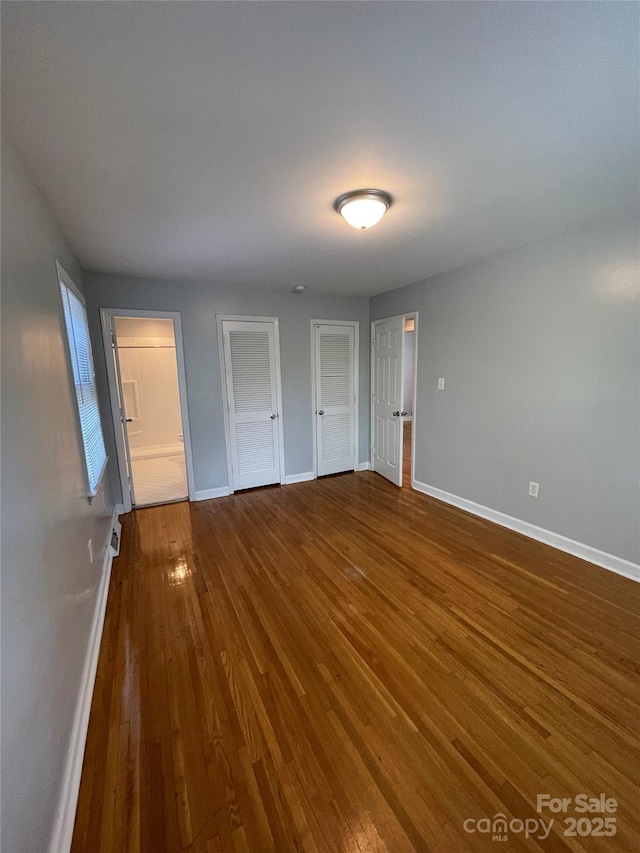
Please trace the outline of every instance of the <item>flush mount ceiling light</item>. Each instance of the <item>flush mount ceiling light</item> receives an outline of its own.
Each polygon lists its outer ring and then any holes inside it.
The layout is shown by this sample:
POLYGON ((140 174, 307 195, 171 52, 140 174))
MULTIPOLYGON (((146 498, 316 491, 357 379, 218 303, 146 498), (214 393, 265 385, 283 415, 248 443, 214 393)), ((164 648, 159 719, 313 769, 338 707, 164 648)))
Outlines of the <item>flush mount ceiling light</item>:
POLYGON ((378 189, 361 189, 345 193, 338 197, 334 203, 334 209, 353 227, 360 230, 368 229, 380 220, 392 203, 392 198, 388 193, 378 189))
POLYGON ((295 286, 294 287, 292 291, 295 294, 300 294, 304 293, 307 289, 305 285, 300 284, 295 286))

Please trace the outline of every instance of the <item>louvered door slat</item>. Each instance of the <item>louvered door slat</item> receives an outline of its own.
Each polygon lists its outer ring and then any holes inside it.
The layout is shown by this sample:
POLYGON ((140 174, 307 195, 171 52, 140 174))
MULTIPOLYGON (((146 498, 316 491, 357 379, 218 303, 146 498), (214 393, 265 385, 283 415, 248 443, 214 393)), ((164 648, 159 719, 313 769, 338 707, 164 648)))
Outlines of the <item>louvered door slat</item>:
POLYGON ((326 324, 315 326, 317 457, 317 470, 320 475, 352 470, 356 467, 355 450, 355 424, 356 420, 355 401, 355 327, 344 325, 334 326, 326 324))
POLYGON ((266 410, 273 410, 273 390, 271 378, 271 366, 269 335, 267 331, 246 332, 229 330, 229 343, 233 390, 234 405, 236 413, 266 410))
POLYGON ((222 325, 234 490, 280 482, 281 463, 278 430, 278 412, 280 396, 277 381, 275 336, 276 332, 275 321, 247 321, 223 320, 222 325))
POLYGON ((237 423, 236 428, 236 438, 238 454, 238 472, 245 473, 268 470, 274 467, 275 461, 275 450, 274 431, 271 423, 253 422, 255 423, 237 423))

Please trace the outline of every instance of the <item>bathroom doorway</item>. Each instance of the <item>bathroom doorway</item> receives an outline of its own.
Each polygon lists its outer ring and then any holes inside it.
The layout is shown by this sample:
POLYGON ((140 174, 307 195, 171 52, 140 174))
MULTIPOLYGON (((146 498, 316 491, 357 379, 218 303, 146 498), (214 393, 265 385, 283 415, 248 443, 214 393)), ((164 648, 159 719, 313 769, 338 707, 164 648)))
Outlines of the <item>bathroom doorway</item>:
POLYGON ((190 452, 184 383, 184 371, 181 367, 182 353, 177 340, 175 319, 170 316, 125 316, 113 311, 107 318, 113 357, 110 372, 110 386, 115 427, 125 508, 147 506, 185 500, 190 497, 190 452))
POLYGON ((416 347, 415 343, 416 331, 416 320, 414 315, 404 317, 402 392, 402 408, 401 412, 403 424, 402 436, 403 434, 402 461, 403 472, 402 485, 410 488, 412 484, 413 415, 414 411, 415 377, 416 347))

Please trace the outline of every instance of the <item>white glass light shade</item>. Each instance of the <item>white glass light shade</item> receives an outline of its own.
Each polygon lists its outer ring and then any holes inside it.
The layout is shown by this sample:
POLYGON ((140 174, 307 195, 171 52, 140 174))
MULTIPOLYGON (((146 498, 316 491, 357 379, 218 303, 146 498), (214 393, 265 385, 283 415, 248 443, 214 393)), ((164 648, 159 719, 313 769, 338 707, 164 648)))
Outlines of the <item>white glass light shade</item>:
POLYGON ((344 194, 335 201, 335 208, 352 227, 363 230, 375 225, 383 216, 391 204, 391 196, 379 190, 361 190, 344 194))
POLYGON ((376 224, 382 217, 386 211, 386 206, 382 201, 378 200, 363 198, 365 199, 355 199, 344 204, 340 212, 344 219, 355 228, 360 229, 366 229, 376 224))

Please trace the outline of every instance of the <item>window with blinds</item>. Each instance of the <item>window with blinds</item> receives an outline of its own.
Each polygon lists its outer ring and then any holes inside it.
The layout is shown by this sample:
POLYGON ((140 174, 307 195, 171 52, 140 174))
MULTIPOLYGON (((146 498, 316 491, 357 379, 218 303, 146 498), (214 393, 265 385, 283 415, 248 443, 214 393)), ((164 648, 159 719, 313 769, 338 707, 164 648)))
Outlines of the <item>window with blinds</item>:
POLYGON ((99 412, 91 348, 85 304, 81 296, 63 270, 59 266, 59 281, 75 394, 87 474, 88 492, 90 498, 96 494, 107 460, 99 412))

